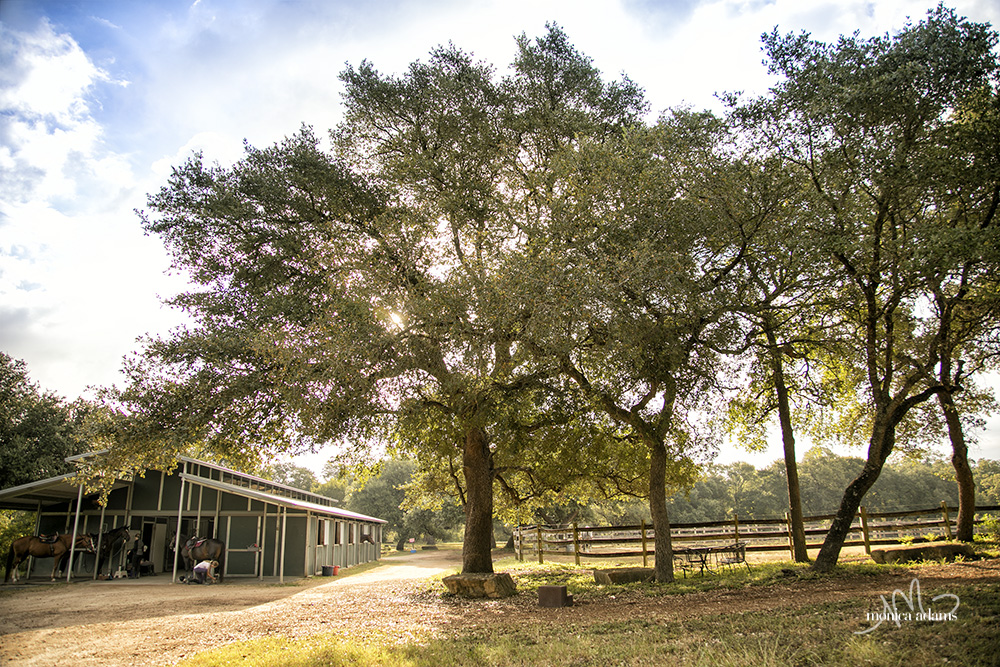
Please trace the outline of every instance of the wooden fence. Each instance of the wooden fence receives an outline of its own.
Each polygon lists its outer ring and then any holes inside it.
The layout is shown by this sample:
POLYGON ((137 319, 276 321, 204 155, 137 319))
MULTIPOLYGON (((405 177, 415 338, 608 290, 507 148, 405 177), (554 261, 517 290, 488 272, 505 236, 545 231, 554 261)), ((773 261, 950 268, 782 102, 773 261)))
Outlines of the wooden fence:
MULTIPOLYGON (((582 558, 609 558, 642 557, 644 567, 653 553, 653 527, 644 522, 637 526, 579 526, 575 524, 560 526, 518 526, 514 532, 514 547, 518 559, 523 560, 526 554, 536 554, 539 563, 544 562, 544 555, 572 555, 578 565, 582 558)), ((942 501, 939 507, 917 510, 871 513, 861 506, 843 546, 863 546, 869 554, 873 545, 897 544, 907 537, 923 537, 931 534, 951 539, 954 534, 958 510, 942 501)), ((775 551, 788 550, 794 557, 790 516, 787 512, 784 518, 766 519, 741 519, 735 514, 731 520, 697 523, 678 523, 670 526, 672 544, 696 543, 700 546, 720 546, 737 542, 746 543, 746 551, 775 551)), ((813 539, 827 534, 833 515, 804 517, 807 548, 818 549, 823 542, 813 539)), ((1000 511, 1000 506, 978 506, 976 525, 981 523, 978 513, 1000 511)))

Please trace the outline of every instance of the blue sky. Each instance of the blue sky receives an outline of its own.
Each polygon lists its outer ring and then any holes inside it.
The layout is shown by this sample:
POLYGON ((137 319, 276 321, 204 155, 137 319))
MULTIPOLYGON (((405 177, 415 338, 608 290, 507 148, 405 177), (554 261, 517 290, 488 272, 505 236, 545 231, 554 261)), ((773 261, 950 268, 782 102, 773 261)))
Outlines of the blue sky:
MULTIPOLYGON (((865 36, 891 32, 923 17, 933 1, 693 0, 546 1, 534 0, 474 1, 174 0, 1 0, 0 5, 0 349, 26 361, 32 378, 68 398, 85 395, 87 386, 116 384, 122 357, 134 349, 137 336, 165 331, 180 322, 179 315, 161 307, 159 298, 184 289, 183 277, 165 274, 170 263, 158 239, 144 237, 134 210, 143 208, 146 194, 159 188, 175 166, 196 150, 224 164, 240 158, 244 139, 257 146, 272 144, 307 122, 322 131, 338 123, 341 105, 339 71, 366 58, 384 72, 398 72, 439 44, 451 42, 502 69, 513 56, 515 35, 540 36, 547 21, 556 21, 609 78, 624 73, 645 88, 654 113, 672 106, 717 107, 714 93, 728 91, 764 92, 770 82, 761 63, 760 34, 777 27, 784 32, 807 31, 825 41, 858 30, 865 36)), ((963 16, 1000 25, 1000 4, 993 0, 966 0, 950 4, 963 16)), ((974 455, 1000 459, 1000 420, 995 420, 974 455)), ((777 449, 756 459, 765 462, 781 455, 777 449)))

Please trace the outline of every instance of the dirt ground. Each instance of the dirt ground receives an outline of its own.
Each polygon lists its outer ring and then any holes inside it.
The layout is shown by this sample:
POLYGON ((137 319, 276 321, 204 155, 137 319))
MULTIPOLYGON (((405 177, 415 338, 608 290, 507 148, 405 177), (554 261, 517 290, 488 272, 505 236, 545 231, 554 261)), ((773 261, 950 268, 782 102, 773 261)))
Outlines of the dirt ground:
MULTIPOLYGON (((36 585, 0 588, 0 664, 20 667, 169 665, 197 652, 229 642, 274 635, 293 637, 340 631, 360 640, 372 635, 387 636, 401 641, 485 623, 587 623, 633 617, 662 621, 712 613, 754 611, 862 597, 877 601, 879 595, 908 587, 913 574, 812 580, 789 579, 786 585, 688 594, 680 605, 675 597, 652 599, 625 593, 596 601, 579 600, 576 606, 560 609, 539 609, 536 597, 524 594, 501 601, 470 601, 439 596, 440 584, 429 586, 418 582, 461 564, 458 552, 423 552, 385 559, 380 567, 353 575, 310 579, 289 586, 237 580, 214 586, 173 585, 165 575, 136 581, 84 582, 71 585, 36 585)), ((950 587, 987 581, 1000 582, 1000 559, 919 568, 920 587, 928 592, 946 592, 950 587)))

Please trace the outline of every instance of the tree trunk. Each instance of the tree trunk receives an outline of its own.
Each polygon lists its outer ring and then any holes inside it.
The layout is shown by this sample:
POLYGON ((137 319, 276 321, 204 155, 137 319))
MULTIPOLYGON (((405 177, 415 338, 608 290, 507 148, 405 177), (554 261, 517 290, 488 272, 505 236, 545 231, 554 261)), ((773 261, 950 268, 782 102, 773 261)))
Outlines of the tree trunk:
POLYGON ((965 542, 973 542, 975 505, 975 486, 972 472, 968 459, 968 451, 960 418, 951 393, 947 391, 938 392, 938 400, 943 410, 953 450, 952 459, 959 491, 959 510, 958 514, 956 539, 965 542))
POLYGON ((828 532, 812 569, 818 572, 830 572, 838 561, 841 549, 864 496, 877 480, 886 460, 894 445, 894 429, 885 413, 876 416, 867 460, 859 476, 848 485, 839 508, 828 532))
POLYGON ((766 333, 769 349, 775 391, 778 403, 779 420, 781 428, 792 532, 794 558, 795 562, 809 562, 807 549, 802 506, 796 459, 794 434, 791 421, 788 389, 784 381, 782 355, 773 330, 768 326, 766 333))
POLYGON ((655 579, 659 584, 674 581, 672 547, 666 497, 666 467, 667 461, 666 448, 662 442, 647 442, 650 449, 649 501, 654 531, 654 548, 655 560, 654 565, 655 579))
POLYGON ((466 499, 465 510, 466 520, 463 545, 463 574, 492 573, 493 515, 493 499, 491 458, 485 431, 480 427, 471 427, 467 429, 463 452, 463 466, 466 488, 466 499))

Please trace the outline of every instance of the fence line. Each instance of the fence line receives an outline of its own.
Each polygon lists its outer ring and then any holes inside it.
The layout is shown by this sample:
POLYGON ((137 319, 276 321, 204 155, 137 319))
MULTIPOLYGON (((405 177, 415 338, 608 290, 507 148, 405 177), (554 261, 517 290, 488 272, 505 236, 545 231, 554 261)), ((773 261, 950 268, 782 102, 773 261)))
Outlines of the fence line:
MULTIPOLYGON (((525 553, 534 553, 542 564, 545 554, 573 555, 577 564, 584 558, 603 558, 642 557, 644 567, 648 566, 650 543, 655 537, 652 527, 644 521, 640 525, 620 526, 579 526, 575 523, 561 526, 529 525, 516 527, 514 531, 514 548, 518 559, 523 561, 525 553)), ((957 509, 942 501, 939 507, 925 509, 888 512, 868 512, 863 505, 856 515, 843 546, 863 546, 869 554, 873 545, 897 544, 905 537, 921 537, 931 533, 951 539, 957 518, 957 509), (933 519, 913 519, 933 515, 933 519)), ((791 518, 787 511, 783 518, 759 519, 742 519, 735 513, 731 519, 707 522, 671 524, 670 531, 672 543, 698 542, 701 546, 745 542, 747 551, 779 551, 787 549, 794 559, 791 518)), ((807 548, 818 549, 822 543, 808 540, 812 537, 826 534, 834 514, 804 517, 807 548)), ((976 513, 1000 511, 1000 506, 977 506, 976 513)), ((975 525, 983 521, 977 517, 975 525)))

